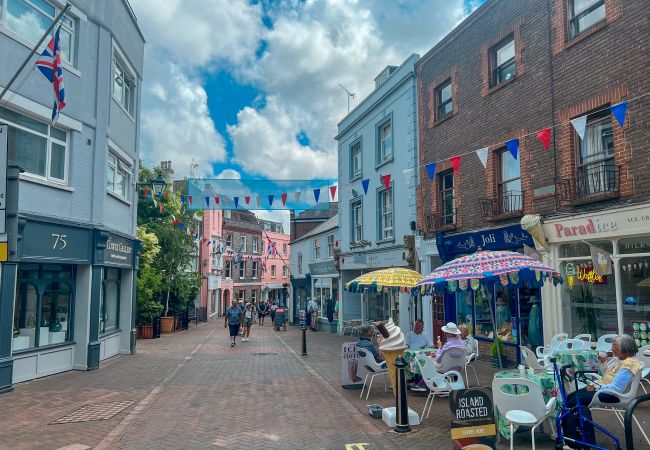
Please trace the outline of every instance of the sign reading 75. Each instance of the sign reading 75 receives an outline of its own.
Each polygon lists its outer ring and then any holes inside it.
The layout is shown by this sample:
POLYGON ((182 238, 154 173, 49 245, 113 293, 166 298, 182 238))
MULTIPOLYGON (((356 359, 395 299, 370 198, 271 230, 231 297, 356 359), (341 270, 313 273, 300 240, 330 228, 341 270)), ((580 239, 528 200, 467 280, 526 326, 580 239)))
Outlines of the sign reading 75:
POLYGON ((52 240, 52 249, 55 250, 62 250, 66 248, 67 244, 66 237, 68 236, 65 234, 61 234, 53 233, 51 234, 52 240))

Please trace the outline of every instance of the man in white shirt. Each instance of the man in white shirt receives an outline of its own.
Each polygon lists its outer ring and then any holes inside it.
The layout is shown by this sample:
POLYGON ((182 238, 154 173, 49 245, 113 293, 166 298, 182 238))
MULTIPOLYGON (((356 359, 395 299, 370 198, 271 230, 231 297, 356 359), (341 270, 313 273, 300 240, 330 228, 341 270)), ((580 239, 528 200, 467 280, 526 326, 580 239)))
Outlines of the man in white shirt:
POLYGON ((423 320, 419 319, 415 323, 413 331, 410 331, 406 334, 405 341, 406 346, 411 349, 418 350, 424 348, 432 348, 433 344, 431 337, 429 337, 427 333, 423 331, 424 325, 423 320))

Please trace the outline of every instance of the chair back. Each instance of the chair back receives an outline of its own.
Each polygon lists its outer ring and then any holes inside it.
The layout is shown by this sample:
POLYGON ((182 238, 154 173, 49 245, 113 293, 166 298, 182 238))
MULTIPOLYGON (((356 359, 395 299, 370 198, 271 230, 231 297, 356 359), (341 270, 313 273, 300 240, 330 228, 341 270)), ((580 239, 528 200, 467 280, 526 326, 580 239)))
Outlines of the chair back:
POLYGON ((364 367, 370 372, 375 373, 387 370, 386 368, 381 366, 380 364, 376 362, 374 357, 372 353, 362 348, 357 347, 357 353, 360 357, 359 363, 364 367))
POLYGON ((644 367, 641 371, 645 373, 642 375, 642 379, 643 377, 648 375, 648 371, 650 368, 650 354, 647 356, 645 355, 646 351, 650 351, 650 345, 647 345, 640 348, 639 348, 638 352, 636 356, 643 364, 644 362, 644 367))
POLYGON ((585 349, 590 348, 591 348, 591 342, 592 338, 591 334, 579 334, 574 337, 574 339, 576 339, 583 340, 585 343, 585 349))
POLYGON ((606 334, 604 335, 603 335, 598 338, 596 350, 600 352, 600 351, 605 352, 611 352, 613 339, 617 337, 617 334, 606 334))
POLYGON ((528 379, 524 378, 494 378, 492 386, 494 406, 498 408, 500 414, 504 415, 511 410, 521 410, 526 411, 535 416, 538 421, 543 419, 547 413, 546 406, 540 386, 528 379), (518 386, 519 393, 514 394, 514 385, 518 386), (527 392, 522 392, 521 386, 527 387, 527 392), (505 388, 508 386, 513 386, 512 388, 505 388), (506 392, 506 389, 512 392, 506 392))
POLYGON ((551 340, 550 349, 549 353, 552 355, 555 351, 557 351, 559 344, 565 340, 569 338, 567 333, 560 333, 555 335, 554 335, 551 340))
POLYGON ((521 355, 522 355, 526 366, 538 370, 545 369, 539 362, 536 356, 533 351, 528 348, 524 346, 520 346, 521 355))
POLYGON ((583 350, 585 347, 585 341, 578 339, 565 339, 564 341, 560 342, 558 346, 556 351, 575 350, 583 350))
POLYGON ((452 370, 461 370, 465 365, 467 361, 466 356, 466 352, 465 348, 449 348, 443 352, 439 362, 440 372, 446 372, 452 370))

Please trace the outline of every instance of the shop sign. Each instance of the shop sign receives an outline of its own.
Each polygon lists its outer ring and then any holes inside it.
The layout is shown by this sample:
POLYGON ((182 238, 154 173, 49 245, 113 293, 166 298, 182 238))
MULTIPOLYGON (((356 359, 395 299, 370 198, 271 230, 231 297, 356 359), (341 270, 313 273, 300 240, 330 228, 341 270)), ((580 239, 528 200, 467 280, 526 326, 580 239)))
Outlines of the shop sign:
POLYGON ((221 287, 221 277, 214 275, 209 275, 208 278, 208 288, 209 290, 213 290, 220 289, 221 287))
POLYGON ((453 390, 449 396, 449 404, 451 412, 451 436, 454 448, 496 449, 496 426, 493 411, 492 394, 489 388, 477 388, 453 390))
POLYGON ((588 220, 572 225, 566 225, 559 223, 554 224, 556 237, 560 238, 563 237, 572 237, 581 236, 586 237, 603 233, 616 231, 618 226, 617 221, 601 221, 598 219, 586 219, 588 220))
POLYGON ((106 242, 106 246, 104 258, 104 263, 123 266, 132 266, 133 258, 133 241, 120 237, 111 234, 106 242))
POLYGON ((499 228, 452 235, 444 235, 439 239, 437 239, 439 253, 445 260, 449 260, 460 254, 470 254, 475 252, 479 247, 484 250, 515 250, 527 246, 534 247, 534 243, 532 238, 528 232, 522 229, 520 225, 517 224, 499 228))
POLYGON ((359 364, 359 360, 360 358, 356 351, 356 342, 347 342, 342 344, 342 372, 342 387, 352 389, 361 387, 368 371, 363 365, 359 364))
POLYGON ((577 273, 577 279, 585 283, 598 284, 606 284, 607 282, 606 276, 597 274, 595 268, 591 267, 592 268, 578 268, 577 273))
POLYGON ((308 263, 310 274, 313 276, 328 275, 337 274, 338 272, 336 268, 335 264, 333 260, 326 261, 314 263, 308 263))
POLYGON ((91 230, 53 223, 27 221, 22 232, 22 240, 21 259, 29 259, 63 261, 73 263, 91 263, 91 230))

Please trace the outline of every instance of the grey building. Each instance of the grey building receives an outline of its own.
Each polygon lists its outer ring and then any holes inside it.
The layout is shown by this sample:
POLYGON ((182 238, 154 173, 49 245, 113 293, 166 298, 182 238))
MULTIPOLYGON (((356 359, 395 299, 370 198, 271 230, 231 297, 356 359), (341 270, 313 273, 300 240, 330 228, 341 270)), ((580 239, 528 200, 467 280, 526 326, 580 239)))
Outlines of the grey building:
POLYGON ((418 110, 415 65, 420 56, 412 54, 399 66, 387 66, 375 79, 375 89, 338 124, 339 192, 339 226, 341 238, 340 289, 342 296, 339 315, 345 320, 384 320, 391 317, 406 330, 410 325, 402 322, 410 320, 406 295, 401 302, 398 294, 388 293, 365 294, 344 292, 344 284, 365 272, 390 267, 407 266, 403 237, 414 234, 416 209, 417 139, 418 132, 417 119, 418 110), (390 182, 387 188, 382 178, 390 174, 390 182))
MULTIPOLYGON (((13 159, 23 171, 8 190, 8 195, 17 188, 17 216, 9 214, 11 197, 7 203, 9 240, 16 239, 18 243, 3 266, 0 284, 0 391, 7 391, 15 383, 72 369, 85 370, 97 368, 101 360, 120 353, 131 353, 135 350, 134 315, 138 242, 135 237, 137 202, 137 175, 141 84, 143 71, 144 39, 130 6, 126 0, 105 1, 71 0, 72 7, 63 19, 60 34, 67 105, 53 127, 50 121, 53 95, 51 84, 36 70, 30 72, 35 56, 0 103, 0 123, 8 125, 8 149, 10 166, 13 159)), ((0 83, 7 83, 18 66, 65 5, 62 0, 2 0, 0 20, 0 83)))

